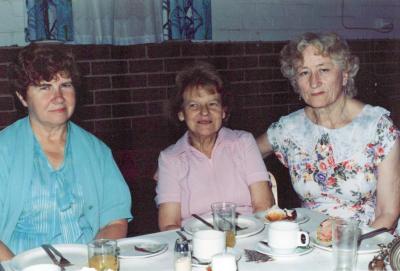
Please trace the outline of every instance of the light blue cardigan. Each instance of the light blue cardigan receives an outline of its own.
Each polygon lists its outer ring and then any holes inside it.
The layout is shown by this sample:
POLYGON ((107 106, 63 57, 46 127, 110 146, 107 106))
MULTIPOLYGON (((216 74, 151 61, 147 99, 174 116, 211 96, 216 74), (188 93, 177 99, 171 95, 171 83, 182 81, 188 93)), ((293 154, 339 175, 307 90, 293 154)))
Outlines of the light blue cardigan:
MULTIPOLYGON (((72 154, 72 161, 77 180, 82 185, 84 201, 84 214, 93 229, 94 237, 100 228, 117 219, 131 219, 131 197, 129 189, 114 160, 111 151, 104 143, 88 132, 69 121, 68 128, 72 154)), ((29 116, 17 121, 0 132, 0 239, 7 245, 13 232, 22 210, 26 196, 30 194, 28 190, 30 185, 33 168, 34 144, 34 137, 29 120, 29 116)))

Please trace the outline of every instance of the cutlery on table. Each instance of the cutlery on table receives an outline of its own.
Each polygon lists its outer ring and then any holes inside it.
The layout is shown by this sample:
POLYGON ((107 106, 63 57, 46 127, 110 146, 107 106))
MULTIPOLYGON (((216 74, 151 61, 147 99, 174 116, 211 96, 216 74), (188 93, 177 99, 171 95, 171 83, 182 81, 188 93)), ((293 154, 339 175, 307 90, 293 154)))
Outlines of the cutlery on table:
POLYGON ((390 231, 392 229, 385 228, 387 227, 384 227, 377 229, 361 235, 358 237, 357 244, 359 246, 363 240, 370 238, 371 238, 382 233, 390 231))
POLYGON ((49 249, 49 250, 60 258, 59 261, 58 260, 60 266, 65 267, 73 265, 70 261, 63 256, 61 252, 59 252, 56 248, 51 245, 47 244, 42 245, 42 246, 45 250, 45 248, 49 249))
POLYGON ((66 270, 65 269, 60 263, 57 259, 53 253, 49 248, 49 247, 45 245, 41 245, 41 246, 49 257, 54 264, 60 267, 62 271, 66 270))
POLYGON ((215 227, 210 223, 198 215, 196 214, 192 214, 192 216, 200 221, 204 224, 211 228, 212 229, 215 227))
POLYGON ((196 257, 192 255, 192 259, 193 259, 198 263, 196 264, 203 265, 208 265, 212 262, 210 261, 202 261, 196 257))
POLYGON ((154 249, 145 248, 140 246, 135 245, 134 248, 136 250, 140 252, 142 252, 152 254, 162 251, 167 245, 168 244, 161 244, 155 247, 158 247, 154 249))
POLYGON ((182 229, 175 232, 184 240, 187 241, 189 241, 187 237, 184 235, 182 231, 184 231, 182 229))

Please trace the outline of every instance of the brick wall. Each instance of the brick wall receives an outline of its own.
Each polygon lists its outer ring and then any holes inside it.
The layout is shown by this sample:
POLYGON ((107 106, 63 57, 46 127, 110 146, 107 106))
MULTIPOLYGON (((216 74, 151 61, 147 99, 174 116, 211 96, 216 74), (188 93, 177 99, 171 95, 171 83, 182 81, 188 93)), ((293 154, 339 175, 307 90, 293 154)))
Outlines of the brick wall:
MULTIPOLYGON (((271 122, 288 113, 302 106, 286 80, 282 77, 279 68, 278 54, 283 44, 282 42, 253 42, 211 43, 168 42, 161 44, 153 44, 130 46, 66 46, 76 54, 83 77, 83 81, 78 94, 79 101, 74 120, 106 142, 115 151, 129 149, 133 150, 136 169, 135 180, 129 180, 134 190, 141 191, 134 198, 137 208, 142 208, 145 202, 152 204, 154 195, 151 177, 156 167, 158 152, 175 141, 182 134, 166 117, 167 99, 174 94, 174 77, 177 71, 191 61, 199 59, 212 62, 230 83, 229 87, 235 97, 235 103, 229 125, 234 128, 247 130, 256 135, 262 133, 271 122)), ((393 112, 396 124, 400 126, 400 40, 359 40, 350 42, 351 49, 361 58, 361 68, 356 80, 359 91, 359 98, 371 104, 384 106, 393 112)), ((0 126, 4 127, 13 122, 19 115, 14 104, 14 97, 9 94, 7 76, 7 65, 16 55, 20 48, 4 47, 0 49, 0 126)), ((267 162, 268 166, 280 182, 279 189, 280 202, 287 207, 295 206, 297 201, 287 181, 287 173, 274 158, 269 158, 267 162)), ((155 216, 153 212, 148 219, 154 220, 155 216)), ((155 229, 155 224, 150 229, 155 229)))

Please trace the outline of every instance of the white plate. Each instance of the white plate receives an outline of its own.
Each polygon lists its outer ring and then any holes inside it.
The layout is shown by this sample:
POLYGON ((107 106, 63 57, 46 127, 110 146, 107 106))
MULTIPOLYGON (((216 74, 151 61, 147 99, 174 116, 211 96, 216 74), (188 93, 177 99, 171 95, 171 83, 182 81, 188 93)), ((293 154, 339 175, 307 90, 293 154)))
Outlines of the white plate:
MULTIPOLYGON (((297 208, 296 210, 297 216, 295 220, 292 220, 295 222, 299 224, 305 223, 306 222, 310 219, 308 215, 304 214, 302 214, 297 208)), ((266 218, 267 210, 263 211, 262 211, 255 213, 255 217, 259 219, 266 224, 272 223, 266 218)))
POLYGON ((168 242, 162 239, 158 238, 126 238, 118 240, 118 246, 120 250, 119 253, 119 258, 125 259, 134 258, 143 258, 152 257, 163 253, 168 250, 168 242), (158 250, 154 253, 143 252, 135 250, 135 245, 150 250, 158 250))
POLYGON ((313 247, 312 246, 304 247, 297 247, 295 251, 293 253, 287 254, 282 254, 274 252, 272 250, 268 245, 258 242, 257 245, 256 250, 261 253, 271 256, 276 257, 290 257, 303 255, 309 253, 313 250, 313 247))
MULTIPOLYGON (((241 230, 236 231, 236 238, 242 238, 257 234, 264 229, 264 223, 252 216, 241 215, 237 218, 236 223, 241 227, 247 227, 247 229, 241 230)), ((200 221, 194 218, 190 220, 184 225, 184 229, 187 233, 192 234, 199 230, 206 230, 211 228, 207 226, 200 221)), ((213 220, 212 215, 209 215, 202 217, 207 221, 213 225, 213 220)))
MULTIPOLYGON (((375 253, 380 251, 378 244, 387 244, 393 240, 395 238, 389 233, 387 231, 376 236, 362 241, 359 248, 358 249, 358 254, 366 254, 375 253)), ((320 243, 317 238, 316 231, 313 231, 310 235, 310 241, 314 246, 323 250, 330 251, 332 251, 332 246, 330 245, 328 246, 320 243)), ((371 231, 375 229, 372 228, 367 226, 361 226, 361 233, 363 234, 371 231)))
MULTIPOLYGON (((227 248, 227 253, 233 254, 235 256, 236 262, 239 261, 242 255, 242 251, 240 249, 234 248, 227 248)), ((192 259, 192 266, 203 267, 205 267, 211 264, 211 262, 207 262, 200 264, 196 261, 197 260, 192 259)))
MULTIPOLYGON (((73 263, 74 266, 66 267, 66 271, 73 270, 78 270, 88 265, 87 252, 87 245, 79 244, 55 244, 54 247, 63 254, 63 256, 73 263)), ((15 270, 21 270, 26 267, 36 264, 46 264, 53 263, 49 257, 43 249, 40 247, 33 249, 29 250, 15 256, 11 261, 11 267, 15 270)))

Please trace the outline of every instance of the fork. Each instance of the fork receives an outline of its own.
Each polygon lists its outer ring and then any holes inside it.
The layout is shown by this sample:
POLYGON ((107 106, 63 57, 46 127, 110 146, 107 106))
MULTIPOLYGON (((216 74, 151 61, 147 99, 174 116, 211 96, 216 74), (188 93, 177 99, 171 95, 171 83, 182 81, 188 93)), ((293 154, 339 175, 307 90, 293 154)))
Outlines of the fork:
POLYGON ((70 261, 63 256, 58 250, 51 245, 47 244, 42 245, 42 247, 46 250, 45 248, 49 249, 51 251, 60 258, 58 262, 58 265, 62 267, 65 267, 73 265, 70 261))
POLYGON ((56 258, 52 251, 50 250, 48 246, 44 245, 41 245, 41 246, 49 257, 53 263, 61 268, 61 271, 64 271, 65 269, 56 258))

